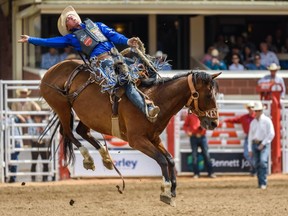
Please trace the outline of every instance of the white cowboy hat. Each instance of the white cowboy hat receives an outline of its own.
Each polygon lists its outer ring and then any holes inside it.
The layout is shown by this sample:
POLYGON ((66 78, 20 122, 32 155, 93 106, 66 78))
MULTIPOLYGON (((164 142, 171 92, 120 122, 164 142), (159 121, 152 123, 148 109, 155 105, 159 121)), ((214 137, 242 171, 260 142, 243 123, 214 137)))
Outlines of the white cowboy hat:
POLYGON ((244 106, 247 108, 253 108, 254 106, 254 102, 249 102, 244 106))
POLYGON ((155 55, 156 58, 166 58, 167 56, 167 54, 164 54, 162 51, 158 50, 155 55))
POLYGON ((254 103, 254 107, 251 109, 256 110, 263 110, 264 108, 263 104, 261 103, 263 102, 258 101, 254 103))
POLYGON ((28 94, 29 96, 31 92, 32 91, 27 88, 21 88, 23 89, 18 89, 17 88, 16 93, 19 97, 21 94, 22 93, 26 93, 28 97, 28 94))
POLYGON ((65 8, 62 12, 58 20, 57 25, 59 31, 62 36, 66 35, 70 33, 67 29, 66 24, 66 20, 68 15, 72 15, 76 17, 75 18, 81 23, 82 22, 81 19, 75 10, 72 6, 69 6, 65 8))
POLYGON ((269 67, 266 68, 269 70, 275 70, 273 71, 277 70, 281 69, 279 68, 282 68, 275 63, 271 63, 269 67))
POLYGON ((219 55, 219 51, 217 49, 213 49, 211 52, 211 55, 214 57, 218 57, 219 55))

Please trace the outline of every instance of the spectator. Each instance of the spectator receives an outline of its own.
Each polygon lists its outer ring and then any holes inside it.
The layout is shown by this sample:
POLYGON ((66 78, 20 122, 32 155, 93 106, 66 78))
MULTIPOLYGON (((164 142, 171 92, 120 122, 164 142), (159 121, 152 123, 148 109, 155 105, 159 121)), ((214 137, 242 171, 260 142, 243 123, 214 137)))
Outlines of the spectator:
POLYGON ((172 70, 172 68, 170 64, 166 61, 167 57, 167 54, 164 54, 162 51, 158 50, 155 54, 155 60, 157 61, 155 61, 157 65, 157 69, 158 67, 160 71, 161 69, 162 71, 167 70, 172 70))
POLYGON ((186 116, 185 121, 183 127, 183 129, 189 137, 192 151, 193 169, 194 174, 194 178, 199 178, 200 172, 198 166, 198 147, 200 147, 203 155, 208 174, 209 177, 213 178, 217 177, 216 176, 213 171, 212 163, 210 159, 210 156, 208 151, 208 147, 206 135, 206 130, 201 127, 200 125, 200 121, 197 116, 193 114, 190 114, 186 116))
POLYGON ((57 49, 50 47, 48 52, 43 54, 42 56, 41 65, 40 67, 43 69, 48 69, 59 62, 60 62, 60 57, 59 57, 57 49))
MULTIPOLYGON (((284 44, 281 45, 281 53, 285 54, 287 54, 283 56, 286 56, 288 53, 288 36, 285 40, 284 44)), ((286 58, 288 57, 284 58, 279 61, 280 65, 283 70, 287 70, 288 68, 288 58, 286 58)))
MULTIPOLYGON (((31 92, 31 91, 26 88, 21 88, 23 89, 18 89, 17 88, 16 93, 18 97, 23 99, 23 101, 15 102, 12 103, 11 108, 12 111, 40 111, 41 109, 39 105, 35 102, 33 101, 25 101, 26 97, 27 99, 31 92)), ((32 122, 31 116, 26 114, 24 115, 20 114, 16 114, 19 119, 21 123, 27 123, 32 122)))
POLYGON ((244 67, 245 65, 253 63, 254 59, 254 56, 251 48, 249 47, 251 46, 246 45, 243 50, 243 56, 242 54, 243 58, 243 63, 244 67))
POLYGON ((204 63, 206 66, 212 70, 227 70, 227 67, 225 63, 219 59, 219 53, 217 49, 213 49, 211 53, 212 57, 211 60, 209 60, 204 63))
POLYGON ((246 104, 246 108, 248 111, 248 113, 243 115, 236 116, 235 118, 229 118, 224 120, 225 123, 234 123, 241 124, 242 126, 243 131, 245 135, 244 144, 244 152, 243 154, 245 159, 249 162, 250 166, 250 172, 251 176, 254 176, 256 171, 254 165, 253 159, 254 158, 250 157, 248 149, 248 139, 249 129, 251 121, 255 118, 255 113, 253 109, 254 105, 254 103, 252 102, 246 104))
POLYGON ((231 65, 233 63, 232 60, 232 56, 235 54, 239 55, 240 62, 242 62, 242 58, 240 50, 238 46, 233 46, 231 50, 226 57, 224 61, 225 61, 226 65, 231 65))
MULTIPOLYGON (((64 52, 63 53, 59 55, 59 61, 63 61, 69 58, 68 57, 68 56, 75 55, 75 59, 76 57, 75 52, 74 54, 71 46, 69 46, 64 48, 64 52)), ((72 59, 70 56, 69 59, 72 59)))
POLYGON ((260 52, 261 58, 261 64, 265 66, 266 67, 267 67, 273 63, 277 63, 275 64, 279 65, 279 61, 275 53, 271 51, 268 50, 268 44, 266 42, 262 42, 260 45, 261 54, 260 52))
MULTIPOLYGON (((41 142, 38 142, 38 139, 44 129, 43 127, 31 126, 33 127, 28 128, 28 134, 34 136, 35 138, 31 140, 31 147, 34 148, 38 148, 38 151, 33 151, 31 152, 32 160, 35 161, 39 158, 37 157, 40 156, 42 160, 48 160, 49 158, 49 156, 48 151, 42 149, 44 148, 48 148, 48 141, 43 139, 41 142)), ((34 115, 33 118, 33 122, 36 123, 42 123, 45 116, 41 115, 34 115)), ((48 163, 43 163, 43 170, 42 168, 43 173, 48 173, 49 169, 48 167, 48 163)), ((31 168, 31 172, 36 172, 36 163, 32 163, 31 168)), ((43 175, 42 177, 42 181, 44 182, 48 181, 48 177, 47 175, 43 175)), ((32 175, 31 179, 34 183, 36 180, 35 175, 32 175)))
POLYGON ((265 66, 261 64, 261 55, 258 53, 256 53, 254 57, 254 62, 252 63, 250 63, 244 66, 248 69, 246 70, 266 70, 266 67, 265 66))
POLYGON ((285 41, 282 47, 281 48, 281 52, 284 53, 288 53, 288 36, 285 40, 285 41))
POLYGON ((243 71, 245 69, 243 65, 241 64, 240 63, 240 55, 238 54, 233 54, 232 57, 232 63, 229 67, 229 70, 238 71, 243 71))
POLYGON ((207 61, 210 61, 212 58, 212 54, 211 53, 214 48, 213 46, 210 46, 207 51, 207 54, 206 52, 201 61, 203 64, 207 61))
POLYGON ((229 52, 229 46, 225 43, 225 39, 223 35, 218 35, 216 43, 215 42, 214 46, 220 53, 219 57, 218 55, 219 60, 224 60, 226 56, 229 52))
POLYGON ((268 46, 268 50, 273 51, 271 52, 277 53, 277 48, 274 44, 272 34, 271 36, 270 34, 266 36, 265 42, 266 42, 268 46))
MULTIPOLYGON (((18 149, 16 148, 20 148, 22 145, 22 140, 20 139, 14 139, 14 142, 12 142, 13 147, 11 150, 12 152, 10 156, 10 159, 16 161, 18 160, 18 157, 20 152, 16 150, 18 149), (14 152, 13 150, 14 148, 14 152)), ((22 134, 21 130, 22 129, 18 127, 14 127, 14 130, 11 130, 11 135, 12 137, 19 136, 22 134)), ((9 171, 12 173, 16 173, 17 171, 17 166, 16 164, 12 164, 8 166, 9 171)), ((19 119, 15 116, 14 116, 8 120, 10 124, 13 120, 15 123, 19 123, 19 119)), ((10 176, 8 183, 12 183, 16 182, 16 176, 10 176)))
POLYGON ((281 29, 277 29, 275 33, 275 46, 277 49, 277 53, 280 53, 281 51, 282 46, 284 43, 282 31, 281 29))
POLYGON ((282 77, 276 75, 277 72, 280 68, 280 66, 279 66, 274 63, 273 63, 267 68, 270 72, 270 74, 268 75, 266 75, 258 81, 258 84, 265 83, 272 83, 270 84, 276 83, 280 84, 282 87, 281 98, 285 98, 286 91, 286 87, 284 81, 282 77))
POLYGON ((273 124, 270 118, 266 116, 263 112, 263 104, 259 101, 254 104, 255 118, 251 123, 248 138, 248 147, 250 156, 254 158, 254 162, 257 174, 258 183, 258 187, 262 189, 266 189, 267 185, 268 161, 270 153, 270 145, 275 135, 274 128, 273 124))

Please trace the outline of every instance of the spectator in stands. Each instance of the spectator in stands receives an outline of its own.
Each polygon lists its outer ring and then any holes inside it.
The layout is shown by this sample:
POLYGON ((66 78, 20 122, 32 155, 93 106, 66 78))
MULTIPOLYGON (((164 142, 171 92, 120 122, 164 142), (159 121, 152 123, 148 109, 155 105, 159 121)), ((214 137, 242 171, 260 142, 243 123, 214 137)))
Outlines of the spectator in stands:
POLYGON ((240 62, 241 64, 242 62, 242 57, 241 52, 239 48, 239 47, 234 45, 231 49, 231 50, 227 55, 224 61, 226 64, 227 65, 231 65, 233 63, 232 58, 233 55, 236 54, 239 56, 240 62))
POLYGON ((268 50, 273 51, 271 52, 277 53, 277 48, 274 44, 272 35, 270 34, 266 36, 265 42, 266 42, 268 46, 268 50))
POLYGON ((260 53, 256 53, 254 57, 254 62, 252 63, 250 63, 246 65, 245 66, 247 70, 266 70, 266 67, 265 66, 261 64, 261 57, 260 53))
POLYGON ((60 62, 60 57, 59 57, 57 49, 50 47, 48 52, 43 54, 41 60, 41 66, 39 66, 43 69, 48 69, 59 62, 60 62))
MULTIPOLYGON (((42 160, 47 160, 49 159, 49 155, 47 150, 43 150, 43 148, 48 148, 48 141, 44 139, 39 142, 38 141, 39 136, 40 136, 44 129, 43 127, 42 127, 33 126, 28 128, 28 134, 35 137, 35 138, 31 140, 31 147, 34 148, 38 148, 38 151, 33 151, 31 152, 32 160, 35 161, 39 158, 37 157, 40 156, 42 160)), ((42 123, 45 116, 41 115, 34 115, 33 118, 33 122, 36 123, 42 123)), ((48 167, 48 163, 43 163, 43 170, 42 168, 43 173, 48 173, 49 169, 48 167)), ((36 172, 36 164, 34 161, 31 166, 31 172, 36 172)), ((42 177, 42 181, 44 182, 48 181, 48 177, 47 175, 43 175, 42 177)), ((34 183, 36 181, 36 177, 33 175, 32 175, 31 179, 34 183)))
POLYGON ((212 54, 211 53, 213 49, 216 49, 212 46, 210 46, 207 51, 207 53, 205 53, 205 54, 201 60, 201 61, 203 64, 207 61, 210 61, 212 58, 212 54))
POLYGON ((158 50, 155 54, 155 56, 157 67, 158 68, 163 71, 166 70, 172 70, 172 68, 170 64, 166 61, 167 57, 167 54, 164 54, 162 51, 158 50))
POLYGON ((277 29, 275 33, 275 47, 277 48, 277 52, 275 53, 280 53, 281 51, 282 45, 284 44, 284 40, 282 31, 281 29, 277 29))
POLYGON ((232 57, 232 63, 233 64, 229 65, 229 70, 236 71, 241 71, 245 70, 244 66, 241 64, 240 63, 240 55, 238 54, 233 54, 232 57))
POLYGON ((194 178, 199 178, 200 172, 198 166, 198 146, 201 149, 204 159, 208 174, 209 177, 214 178, 217 176, 214 174, 212 164, 208 150, 208 145, 206 135, 206 130, 201 127, 200 125, 200 121, 197 116, 193 114, 190 114, 186 116, 185 121, 183 127, 183 129, 188 136, 189 136, 191 148, 192 150, 193 166, 194 178))
POLYGON ((63 61, 67 59, 67 57, 72 55, 73 54, 76 56, 75 57, 77 56, 74 54, 76 53, 73 53, 73 52, 72 47, 69 46, 64 48, 64 52, 59 55, 59 61, 63 61))
MULTIPOLYGON (((288 37, 287 37, 284 42, 281 46, 281 53, 286 54, 287 56, 288 52, 288 37)), ((283 59, 282 59, 279 61, 280 65, 283 70, 287 70, 288 68, 288 59, 287 57, 283 59)))
POLYGON ((275 135, 274 128, 273 124, 270 118, 266 116, 263 112, 263 104, 259 101, 254 104, 253 110, 255 111, 255 119, 251 123, 248 138, 248 147, 250 156, 254 158, 254 162, 257 174, 258 182, 258 187, 262 189, 266 189, 267 185, 268 161, 270 153, 270 145, 275 135))
POLYGON ((255 113, 253 109, 254 105, 254 103, 252 102, 250 102, 246 104, 246 108, 248 111, 248 113, 243 115, 236 116, 235 118, 229 118, 224 120, 225 123, 234 123, 241 124, 244 134, 245 132, 244 146, 244 150, 243 154, 245 159, 249 162, 250 166, 250 172, 251 176, 254 176, 256 171, 254 165, 253 159, 254 158, 250 157, 248 149, 248 139, 249 129, 251 121, 255 118, 255 113))
POLYGON ((226 56, 229 52, 229 46, 226 44, 225 39, 223 35, 218 35, 216 43, 215 42, 214 46, 219 52, 219 57, 218 55, 219 60, 224 60, 226 56))
POLYGON ((251 47, 249 45, 245 45, 245 48, 244 46, 242 57, 243 55, 243 64, 244 66, 250 64, 252 64, 254 61, 254 57, 251 47))
POLYGON ((286 53, 287 55, 288 51, 288 36, 285 40, 285 41, 281 48, 281 53, 286 53))
POLYGON ((260 52, 261 58, 261 64, 265 66, 266 67, 267 67, 273 63, 277 63, 275 64, 279 65, 279 61, 275 53, 271 51, 269 51, 268 46, 269 45, 265 42, 262 42, 260 45, 261 54, 260 52))
POLYGON ((283 100, 285 97, 286 91, 286 87, 283 78, 275 74, 277 73, 277 72, 280 68, 280 66, 279 66, 274 63, 273 63, 267 68, 270 72, 270 74, 268 75, 266 75, 258 81, 258 84, 265 83, 272 83, 270 84, 276 83, 280 84, 282 86, 282 90, 281 97, 283 100))
POLYGON ((225 63, 219 59, 219 51, 217 49, 213 49, 211 53, 212 57, 211 60, 206 61, 204 64, 209 68, 212 70, 227 70, 227 67, 225 63))

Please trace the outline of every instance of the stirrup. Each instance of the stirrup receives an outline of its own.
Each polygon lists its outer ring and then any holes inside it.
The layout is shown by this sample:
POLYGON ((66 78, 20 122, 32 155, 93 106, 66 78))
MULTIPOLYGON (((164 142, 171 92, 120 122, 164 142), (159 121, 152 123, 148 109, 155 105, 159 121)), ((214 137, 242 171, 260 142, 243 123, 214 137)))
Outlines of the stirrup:
POLYGON ((152 123, 156 122, 158 115, 158 113, 156 116, 152 117, 147 116, 147 119, 152 123))
POLYGON ((160 111, 160 108, 157 106, 153 106, 153 111, 156 113, 149 113, 149 109, 150 108, 146 107, 146 116, 149 121, 153 123, 157 120, 158 115, 160 111), (154 115, 151 115, 152 114, 154 115))

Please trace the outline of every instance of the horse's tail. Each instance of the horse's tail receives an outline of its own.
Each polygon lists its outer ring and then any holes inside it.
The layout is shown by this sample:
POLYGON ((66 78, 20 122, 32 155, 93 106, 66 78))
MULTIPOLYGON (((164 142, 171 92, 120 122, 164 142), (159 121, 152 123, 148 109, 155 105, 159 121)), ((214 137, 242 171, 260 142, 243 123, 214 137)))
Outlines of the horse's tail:
POLYGON ((58 128, 59 128, 60 124, 59 118, 58 117, 56 113, 54 112, 52 117, 49 121, 47 125, 44 129, 42 133, 40 135, 38 139, 38 143, 41 143, 45 136, 50 131, 53 126, 53 125, 57 124, 56 125, 53 130, 51 134, 49 143, 48 147, 48 151, 51 157, 51 148, 54 137, 58 128))
MULTIPOLYGON (((65 166, 68 166, 72 161, 72 165, 75 161, 75 155, 73 149, 73 144, 71 140, 65 134, 64 136, 62 125, 60 125, 60 133, 63 137, 64 138, 63 143, 63 153, 65 162, 65 166)), ((72 111, 71 110, 70 117, 71 115, 70 121, 70 125, 71 131, 73 131, 74 119, 74 115, 72 111)))
MULTIPOLYGON (((60 133, 63 137, 63 154, 65 162, 65 166, 67 166, 70 162, 74 163, 75 159, 75 155, 73 149, 73 145, 70 139, 65 135, 64 136, 62 124, 60 122, 58 116, 54 111, 52 117, 49 121, 47 125, 41 134, 38 139, 39 144, 45 136, 51 129, 54 125, 56 125, 55 126, 50 137, 51 137, 49 143, 48 149, 50 156, 51 154, 51 146, 58 128, 60 127, 59 131, 60 133)), ((74 116, 72 112, 71 113, 70 128, 73 129, 74 116)), ((54 154, 56 154, 56 153, 59 149, 60 143, 55 150, 54 154)))

